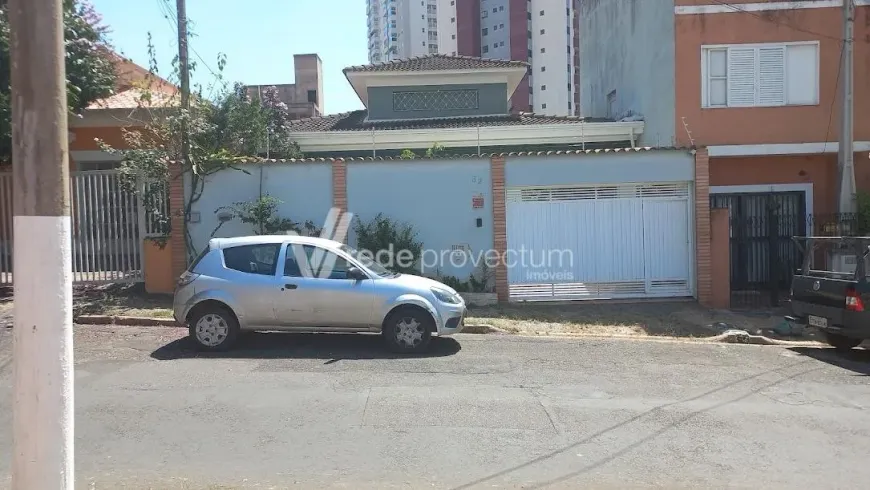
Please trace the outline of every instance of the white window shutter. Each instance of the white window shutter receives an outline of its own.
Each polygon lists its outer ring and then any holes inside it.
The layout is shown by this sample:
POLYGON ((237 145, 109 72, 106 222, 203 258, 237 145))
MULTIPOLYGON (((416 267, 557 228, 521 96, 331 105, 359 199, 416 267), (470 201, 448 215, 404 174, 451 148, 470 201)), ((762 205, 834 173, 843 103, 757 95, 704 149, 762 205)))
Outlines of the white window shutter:
POLYGON ((728 48, 728 106, 755 106, 756 96, 756 56, 757 50, 754 48, 728 48))
POLYGON ((773 105, 785 105, 785 49, 782 45, 774 47, 763 47, 759 49, 758 92, 758 105, 766 106, 773 105))
POLYGON ((818 87, 818 80, 819 76, 817 59, 819 46, 815 44, 803 44, 801 45, 790 45, 786 47, 786 103, 798 105, 819 104, 818 87))

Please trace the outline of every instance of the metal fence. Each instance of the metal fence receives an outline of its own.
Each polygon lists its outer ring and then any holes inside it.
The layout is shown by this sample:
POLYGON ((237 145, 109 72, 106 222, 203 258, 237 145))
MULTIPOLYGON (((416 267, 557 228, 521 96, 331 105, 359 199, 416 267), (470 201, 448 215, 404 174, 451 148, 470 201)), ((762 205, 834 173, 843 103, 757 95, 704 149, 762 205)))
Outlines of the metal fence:
MULTIPOLYGON (((165 183, 132 181, 115 170, 72 172, 70 176, 72 265, 73 281, 79 283, 135 282, 143 280, 142 241, 146 236, 165 235, 167 231, 168 202, 165 183), (143 202, 143 196, 150 200, 146 206, 143 202)), ((13 284, 13 225, 12 174, 8 172, 0 174, 0 286, 13 284)))
MULTIPOLYGON (((823 214, 807 215, 805 211, 805 197, 802 192, 773 192, 769 193, 722 194, 711 195, 711 206, 715 208, 727 208, 729 212, 731 306, 735 308, 770 308, 787 304, 792 278, 802 265, 804 255, 792 238, 798 236, 853 236, 870 234, 870 221, 855 214, 823 214)), ((814 268, 830 269, 836 266, 832 261, 832 254, 817 250, 811 259, 814 268)))

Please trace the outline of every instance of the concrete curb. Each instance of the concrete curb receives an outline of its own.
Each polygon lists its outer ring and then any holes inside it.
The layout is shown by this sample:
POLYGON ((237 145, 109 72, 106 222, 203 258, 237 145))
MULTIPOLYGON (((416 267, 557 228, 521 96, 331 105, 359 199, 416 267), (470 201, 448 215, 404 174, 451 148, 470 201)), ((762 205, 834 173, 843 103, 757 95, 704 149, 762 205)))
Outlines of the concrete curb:
POLYGON ((172 318, 137 317, 131 316, 90 315, 81 315, 74 318, 74 323, 86 325, 111 325, 134 326, 180 327, 182 327, 172 318))
POLYGON ((811 340, 805 341, 790 341, 774 339, 761 335, 754 335, 742 330, 729 330, 721 334, 707 339, 710 341, 717 342, 760 345, 805 345, 808 343, 818 343, 811 340))
MULTIPOLYGON (((742 330, 730 330, 715 336, 694 338, 659 336, 603 335, 576 333, 552 333, 544 335, 533 335, 522 332, 515 333, 486 324, 473 324, 464 326, 461 333, 466 334, 481 335, 492 334, 522 336, 522 337, 575 339, 580 338, 611 338, 631 340, 644 340, 744 344, 757 345, 802 346, 820 343, 814 340, 798 341, 790 341, 773 339, 760 335, 754 335, 742 330)), ((183 327, 171 318, 99 315, 82 315, 74 318, 74 323, 85 325, 149 326, 158 327, 183 327)))

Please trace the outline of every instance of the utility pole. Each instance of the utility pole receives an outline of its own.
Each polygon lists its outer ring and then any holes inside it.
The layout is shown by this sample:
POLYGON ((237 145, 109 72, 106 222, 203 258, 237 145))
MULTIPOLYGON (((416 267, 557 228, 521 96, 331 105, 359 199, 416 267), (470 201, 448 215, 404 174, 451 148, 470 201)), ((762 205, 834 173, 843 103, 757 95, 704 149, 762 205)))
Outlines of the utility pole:
POLYGON ((74 427, 70 196, 69 192, 67 107, 62 0, 10 0, 9 7, 11 34, 11 67, 14 209, 13 229, 14 237, 14 379, 12 484, 13 490, 44 489, 72 490, 74 486, 74 427))
MULTIPOLYGON (((183 112, 181 122, 181 145, 183 168, 178 178, 183 178, 184 172, 191 170, 189 129, 190 107, 190 80, 188 42, 189 40, 186 10, 186 0, 176 0, 178 35, 178 51, 180 70, 181 94, 181 107, 183 112)), ((185 254, 188 254, 187 231, 187 212, 186 208, 178 211, 182 213, 180 220, 183 229, 178 230, 184 243, 185 254)))
MULTIPOLYGON (((838 213, 856 213, 855 195, 856 187, 854 165, 853 134, 853 61, 854 55, 853 51, 855 6, 853 0, 843 0, 843 51, 841 71, 841 118, 838 157, 838 172, 839 176, 838 189, 838 213)), ((845 217, 841 216, 841 223, 845 217)))

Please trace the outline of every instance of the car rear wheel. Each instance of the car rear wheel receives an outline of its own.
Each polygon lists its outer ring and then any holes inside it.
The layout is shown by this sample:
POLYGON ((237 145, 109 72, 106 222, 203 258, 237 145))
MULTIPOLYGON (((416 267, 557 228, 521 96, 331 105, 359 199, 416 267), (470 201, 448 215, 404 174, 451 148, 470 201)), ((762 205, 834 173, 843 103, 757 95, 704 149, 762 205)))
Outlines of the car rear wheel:
POLYGON ((400 353, 416 353, 425 351, 430 344, 433 321, 430 315, 419 308, 409 307, 404 307, 393 312, 385 322, 383 326, 382 334, 390 350, 400 353))
POLYGON ((857 339, 833 333, 826 333, 826 342, 840 352, 846 352, 859 345, 862 343, 863 339, 857 339))
POLYGON ((239 325, 234 314, 227 308, 215 305, 204 305, 197 308, 190 317, 189 334, 199 349, 207 351, 223 351, 229 349, 236 340, 239 334, 239 325))

